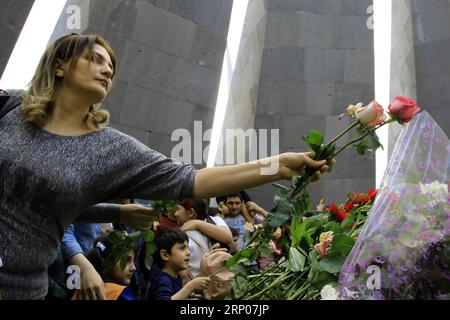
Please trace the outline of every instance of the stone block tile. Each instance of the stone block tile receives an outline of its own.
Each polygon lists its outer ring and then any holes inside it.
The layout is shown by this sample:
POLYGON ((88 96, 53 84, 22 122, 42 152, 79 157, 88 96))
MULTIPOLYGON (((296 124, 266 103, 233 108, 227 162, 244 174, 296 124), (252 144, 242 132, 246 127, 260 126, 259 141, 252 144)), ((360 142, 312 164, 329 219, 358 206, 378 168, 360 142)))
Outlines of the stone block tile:
POLYGON ((304 46, 309 49, 317 48, 321 48, 328 49, 332 48, 333 40, 333 36, 335 25, 336 17, 332 15, 311 13, 301 14, 303 31, 306 35, 306 42, 304 46))
POLYGON ((445 107, 439 108, 437 109, 433 109, 427 110, 433 118, 438 124, 444 132, 448 138, 449 136, 450 138, 450 116, 449 118, 450 110, 450 103, 445 107))
POLYGON ((425 43, 437 41, 449 38, 450 22, 448 18, 450 14, 450 3, 445 0, 437 0, 430 2, 426 2, 414 0, 412 2, 412 7, 414 11, 413 18, 413 29, 415 44, 419 45, 425 43))
POLYGON ((338 82, 340 83, 335 83, 334 102, 332 115, 338 115, 345 112, 348 105, 351 104, 355 104, 359 102, 366 104, 373 100, 375 97, 374 89, 374 85, 370 83, 362 83, 342 82, 338 82))
POLYGON ((305 61, 304 65, 305 71, 305 81, 326 82, 343 81, 344 74, 345 52, 344 50, 334 49, 305 49, 305 61))
POLYGON ((220 79, 220 74, 207 68, 185 61, 178 61, 178 63, 172 83, 163 90, 161 91, 189 102, 214 108, 216 103, 220 79))
POLYGON ((373 30, 367 28, 367 18, 364 16, 356 16, 342 15, 340 16, 335 16, 335 20, 333 24, 332 38, 332 42, 331 46, 334 48, 351 49, 361 49, 368 50, 373 52, 373 30))
POLYGON ((172 0, 169 10, 175 14, 176 14, 199 25, 206 27, 213 32, 216 32, 226 36, 228 30, 233 0, 172 0))
POLYGON ((155 130, 161 132, 171 132, 176 129, 181 128, 188 128, 194 120, 194 115, 196 107, 194 104, 152 91, 141 87, 129 86, 125 99, 120 118, 120 124, 148 130, 155 130))
POLYGON ((195 31, 195 35, 193 40, 193 44, 189 56, 191 61, 198 64, 199 66, 203 66, 209 69, 221 73, 222 67, 223 59, 226 47, 226 39, 223 35, 213 32, 211 32, 208 28, 198 25, 195 31))
POLYGON ((280 148, 284 150, 288 148, 298 148, 297 151, 309 150, 309 146, 302 139, 302 137, 308 135, 311 130, 314 129, 318 130, 323 133, 325 132, 326 128, 326 121, 325 117, 321 116, 306 116, 282 115, 280 121, 280 148))
POLYGON ((301 11, 306 11, 308 7, 308 4, 309 0, 269 0, 268 3, 268 10, 273 11, 286 11, 290 12, 301 11))
POLYGON ((442 67, 439 62, 438 55, 435 45, 432 43, 425 43, 427 44, 415 45, 414 48, 415 66, 417 79, 427 78, 428 77, 437 76, 440 72, 442 67))
POLYGON ((334 98, 335 86, 333 82, 308 82, 306 85, 306 97, 307 115, 328 115, 333 114, 334 98))
POLYGON ((124 52, 124 58, 123 65, 128 67, 119 70, 119 79, 140 86, 197 104, 211 106, 215 103, 218 90, 219 80, 219 74, 202 66, 192 63, 153 49, 133 41, 127 41, 124 52))
POLYGON ((135 1, 132 2, 128 1, 118 1, 98 0, 96 1, 90 1, 89 18, 89 24, 86 33, 96 33, 110 37, 115 34, 117 34, 125 38, 130 38, 138 15, 138 3, 135 1))
POLYGON ((183 58, 188 55, 192 48, 195 34, 196 24, 177 15, 148 3, 139 1, 136 5, 138 11, 132 35, 132 39, 151 47, 175 56, 183 58))
POLYGON ((116 81, 112 89, 105 100, 102 104, 103 108, 106 108, 110 112, 111 118, 111 122, 119 123, 120 116, 128 86, 128 83, 121 81, 116 81))
MULTIPOLYGON (((325 123, 325 131, 323 131, 324 139, 325 143, 329 142, 354 122, 349 116, 343 116, 340 120, 338 115, 323 116, 323 120, 325 123)), ((354 130, 349 133, 343 136, 340 140, 339 145, 341 145, 341 142, 350 141, 353 136, 355 136, 355 132, 354 130)))
POLYGON ((261 80, 284 81, 298 82, 304 80, 305 58, 305 49, 293 47, 284 47, 280 48, 264 48, 261 75, 261 80))
POLYGON ((450 87, 450 74, 446 74, 425 78, 417 79, 416 85, 418 94, 418 100, 421 106, 425 109, 432 108, 436 108, 449 103, 450 99, 449 89, 450 87))
POLYGON ((280 47, 295 47, 306 46, 307 33, 306 22, 306 15, 294 12, 280 11, 268 11, 267 16, 266 36, 264 45, 267 47, 271 47, 275 48, 280 47))
MULTIPOLYGON (((367 18, 372 14, 368 8, 373 5, 373 0, 341 0, 340 13, 343 15, 364 16, 367 18)), ((331 1, 333 0, 328 0, 331 1)))
POLYGON ((258 96, 256 113, 263 115, 269 112, 277 112, 288 115, 289 114, 306 114, 307 112, 306 105, 307 107, 307 90, 306 92, 307 84, 304 82, 290 82, 268 81, 261 81, 258 96))
POLYGON ((370 83, 374 83, 374 56, 372 50, 346 50, 345 55, 344 82, 370 83))
POLYGON ((167 10, 170 8, 172 0, 144 0, 144 1, 152 4, 160 8, 167 10))
POLYGON ((123 56, 121 64, 125 67, 119 69, 118 76, 120 80, 139 85, 151 88, 152 86, 156 87, 154 89, 167 86, 172 80, 179 58, 167 54, 132 40, 126 40, 123 52, 123 56))

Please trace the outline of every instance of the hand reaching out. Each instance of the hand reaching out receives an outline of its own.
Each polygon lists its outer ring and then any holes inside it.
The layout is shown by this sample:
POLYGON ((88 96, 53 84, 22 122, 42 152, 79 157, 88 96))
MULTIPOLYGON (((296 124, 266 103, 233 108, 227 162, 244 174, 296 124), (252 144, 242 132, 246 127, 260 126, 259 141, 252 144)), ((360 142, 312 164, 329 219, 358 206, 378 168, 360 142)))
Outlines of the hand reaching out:
POLYGON ((120 215, 121 219, 124 224, 135 228, 141 230, 148 230, 152 225, 154 221, 158 221, 159 217, 155 210, 150 208, 147 208, 141 205, 135 204, 126 204, 121 207, 120 211, 120 215))

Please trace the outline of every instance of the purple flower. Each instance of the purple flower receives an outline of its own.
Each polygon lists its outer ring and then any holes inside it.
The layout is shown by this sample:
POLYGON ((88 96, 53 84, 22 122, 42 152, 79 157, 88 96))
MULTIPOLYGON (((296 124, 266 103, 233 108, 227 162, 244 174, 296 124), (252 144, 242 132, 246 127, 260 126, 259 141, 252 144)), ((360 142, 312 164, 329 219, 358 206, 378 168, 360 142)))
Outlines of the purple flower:
POLYGON ((418 273, 422 271, 422 268, 419 266, 417 265, 413 267, 413 271, 414 273, 418 273))
POLYGON ((441 167, 443 164, 444 163, 440 160, 436 160, 435 164, 437 165, 435 166, 441 167))
POLYGON ((434 125, 433 122, 427 122, 427 127, 428 129, 432 129, 434 125))
POLYGON ((393 279, 395 279, 395 274, 393 273, 388 273, 388 278, 393 279))
POLYGON ((387 269, 389 272, 393 272, 394 270, 393 266, 389 264, 388 266, 387 264, 387 269))
POLYGON ((374 262, 380 264, 384 264, 385 262, 385 258, 381 257, 382 256, 378 256, 374 258, 374 262))
POLYGON ((424 162, 419 162, 417 166, 418 166, 419 169, 424 169, 425 167, 425 166, 424 162))
POLYGON ((437 298, 446 298, 448 294, 448 293, 443 290, 439 289, 441 290, 438 290, 435 296, 437 298))
POLYGON ((450 272, 443 272, 443 274, 442 274, 445 279, 450 280, 450 272))
POLYGON ((437 144, 441 144, 442 142, 442 141, 438 136, 435 140, 437 144))
POLYGON ((404 265, 401 265, 399 269, 400 269, 400 271, 404 272, 408 271, 408 267, 404 265))

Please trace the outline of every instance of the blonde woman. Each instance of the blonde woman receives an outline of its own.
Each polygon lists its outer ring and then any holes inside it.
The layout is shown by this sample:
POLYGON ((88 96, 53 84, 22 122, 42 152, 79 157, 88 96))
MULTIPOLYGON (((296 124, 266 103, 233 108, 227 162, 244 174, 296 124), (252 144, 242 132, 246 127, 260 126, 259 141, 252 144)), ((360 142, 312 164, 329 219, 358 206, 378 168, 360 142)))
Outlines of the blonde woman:
MULTIPOLYGON (((129 136, 108 126, 109 113, 99 106, 111 89, 116 70, 116 58, 113 51, 104 39, 95 35, 68 35, 59 39, 45 51, 20 107, 13 109, 0 120, 0 253, 3 265, 0 269, 0 294, 3 299, 43 299, 47 289, 47 267, 54 261, 64 229, 94 204, 118 198, 167 198, 172 199, 193 198, 207 198, 302 174, 307 166, 316 168, 319 174, 327 169, 325 161, 316 162, 303 153, 286 153, 260 161, 236 165, 203 169, 196 171, 192 165, 186 165, 162 155, 129 136), (270 166, 272 161, 278 161, 278 170, 270 175, 263 175, 259 172, 265 167, 270 166)), ((89 220, 89 214, 84 214, 84 221, 89 220)))

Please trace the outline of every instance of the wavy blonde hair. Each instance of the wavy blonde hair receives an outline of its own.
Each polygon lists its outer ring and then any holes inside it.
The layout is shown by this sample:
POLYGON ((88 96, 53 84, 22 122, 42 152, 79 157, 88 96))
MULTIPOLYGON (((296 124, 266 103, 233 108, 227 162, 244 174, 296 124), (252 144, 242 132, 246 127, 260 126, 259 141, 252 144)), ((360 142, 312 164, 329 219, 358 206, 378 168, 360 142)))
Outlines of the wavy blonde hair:
MULTIPOLYGON (((61 85, 62 79, 56 76, 56 70, 60 60, 64 63, 70 61, 70 71, 74 67, 86 48, 89 50, 88 55, 94 55, 93 46, 97 44, 105 48, 110 56, 113 66, 113 77, 115 76, 116 70, 116 55, 106 40, 97 35, 85 35, 71 34, 62 37, 57 40, 46 50, 41 59, 28 89, 23 93, 22 116, 26 122, 32 122, 41 127, 45 125, 48 121, 53 109, 56 89, 61 85)), ((91 106, 86 117, 86 124, 92 130, 98 131, 108 125, 110 114, 106 109, 101 109, 101 103, 91 106)))

